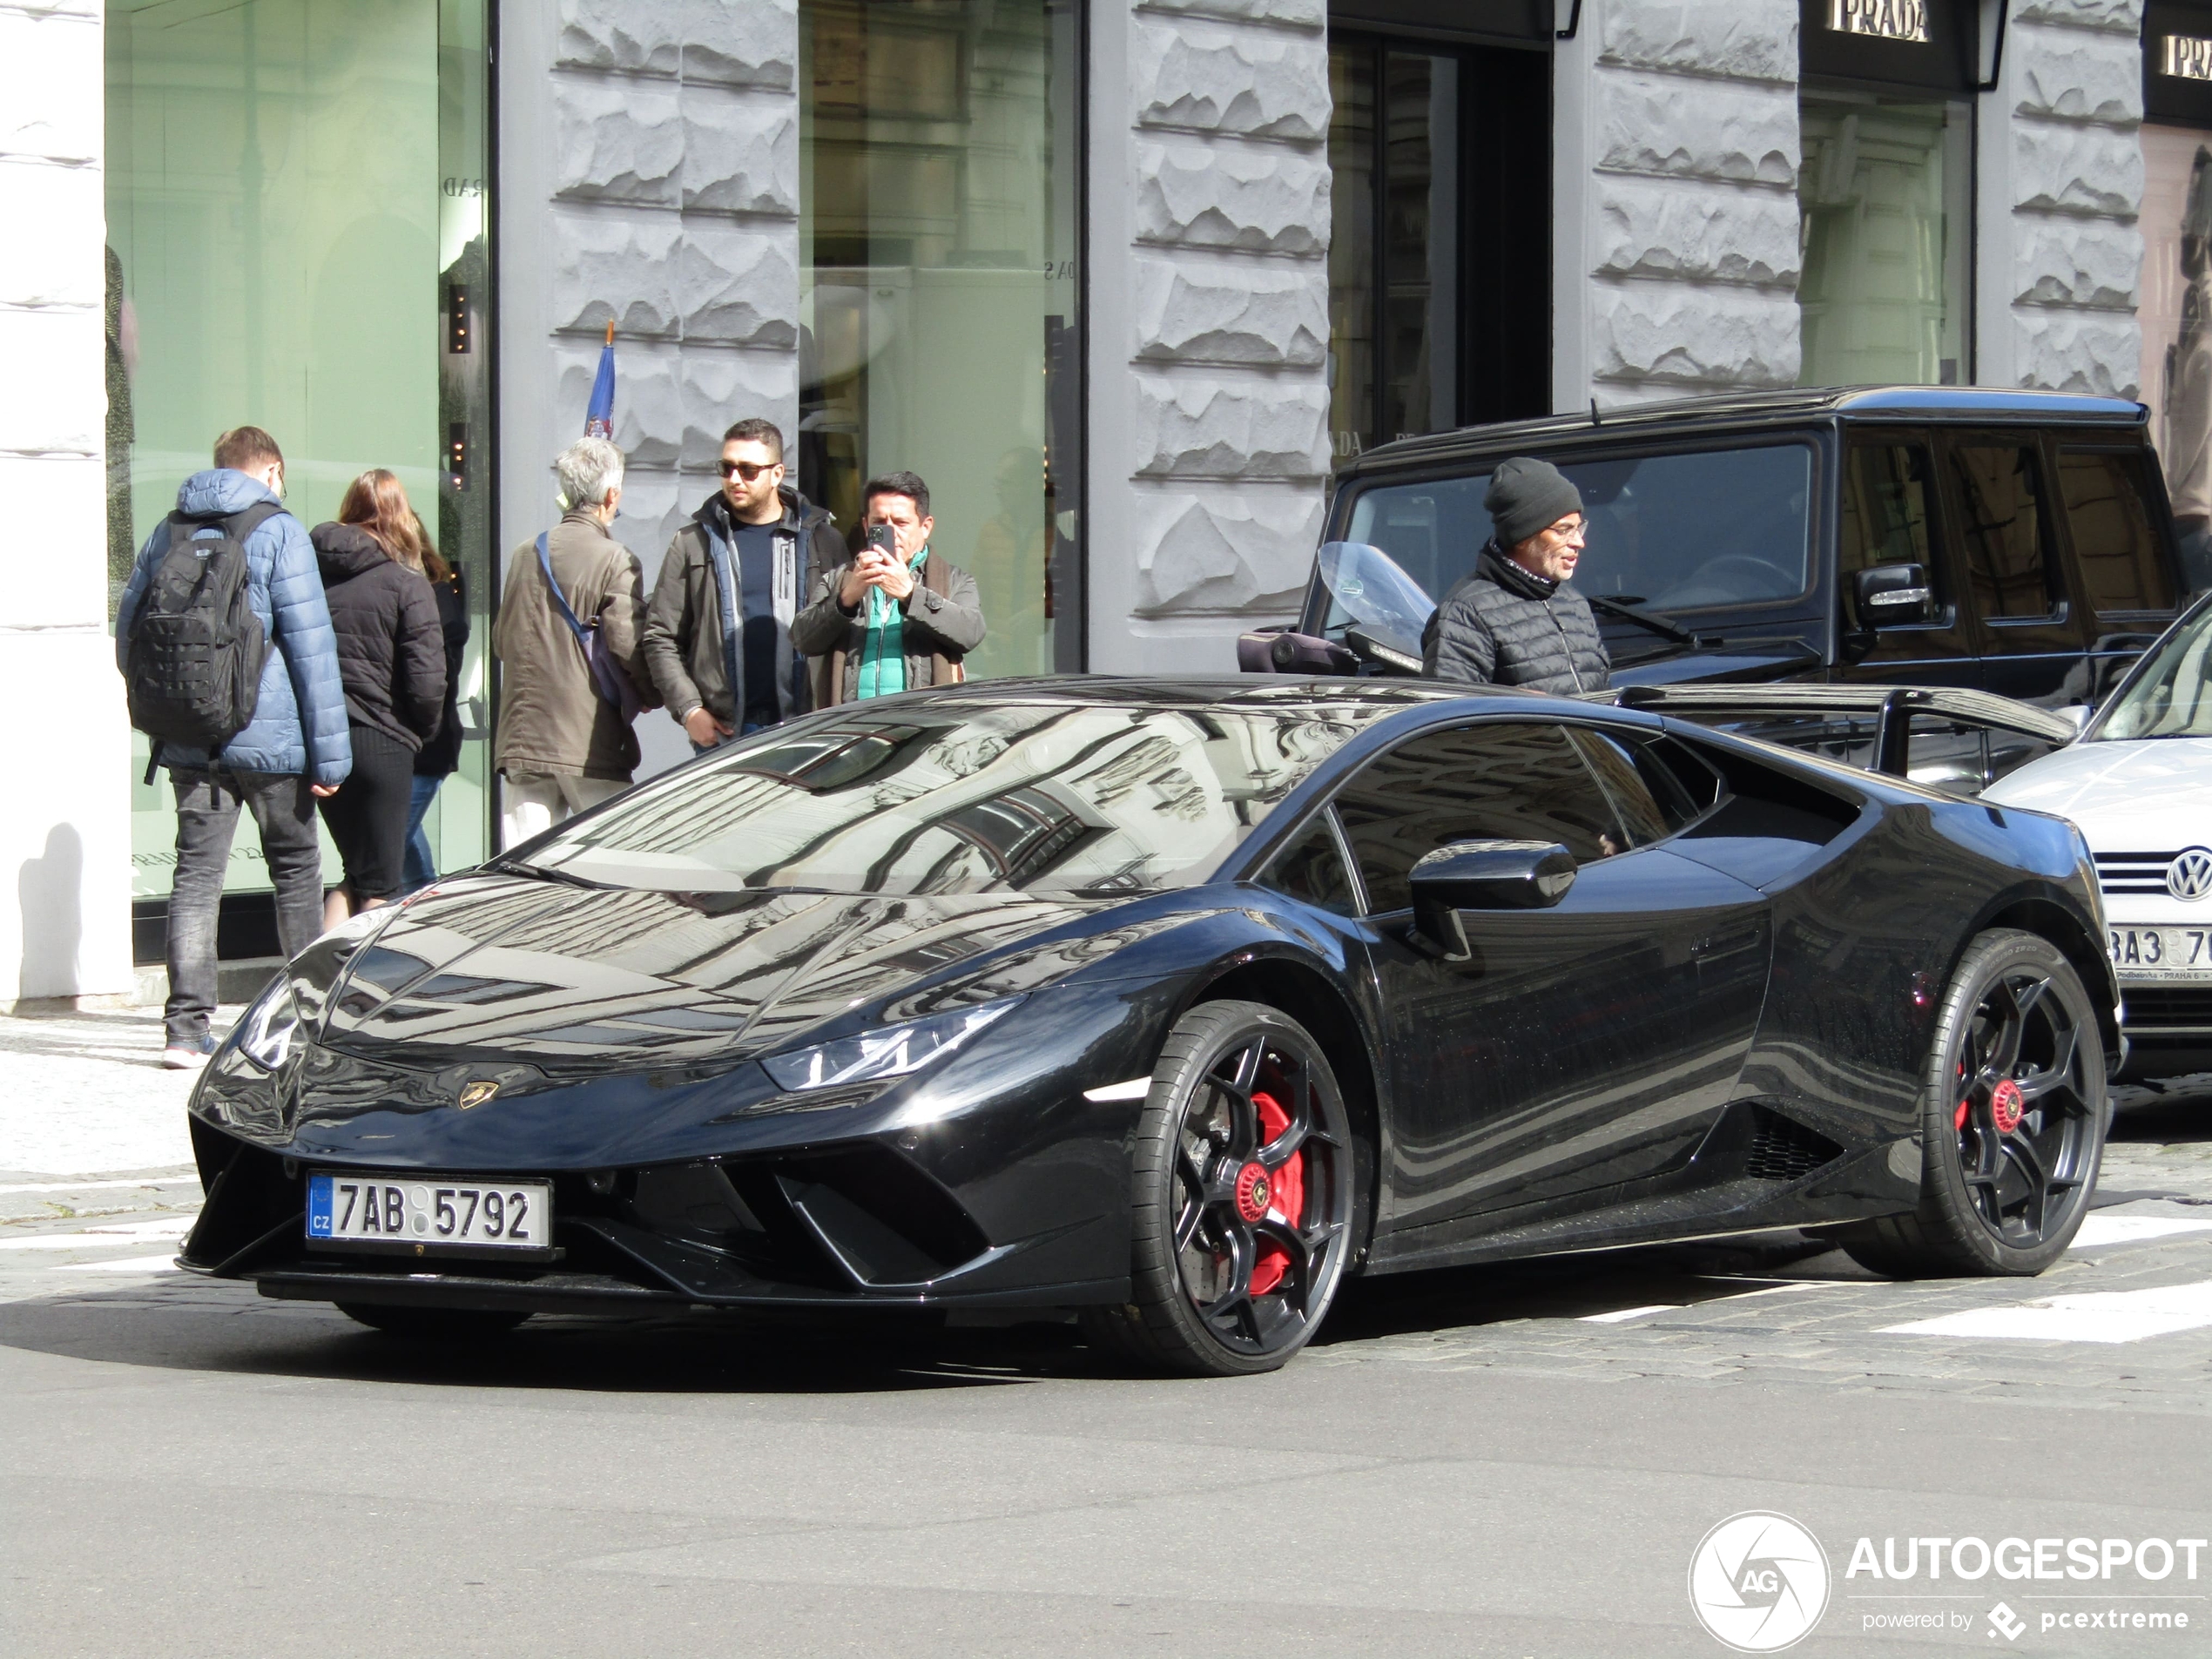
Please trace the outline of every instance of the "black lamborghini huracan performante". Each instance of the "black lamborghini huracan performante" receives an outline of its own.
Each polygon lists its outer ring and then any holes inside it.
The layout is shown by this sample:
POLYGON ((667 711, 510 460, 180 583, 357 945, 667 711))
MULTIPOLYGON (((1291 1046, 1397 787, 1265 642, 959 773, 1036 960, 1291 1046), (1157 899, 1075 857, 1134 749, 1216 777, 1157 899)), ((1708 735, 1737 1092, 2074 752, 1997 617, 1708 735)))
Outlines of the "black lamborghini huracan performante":
POLYGON ((943 688, 823 712, 715 751, 401 906, 368 914, 294 959, 202 1074, 190 1110, 207 1198, 181 1264, 421 1339, 490 1332, 542 1312, 867 1308, 1051 1311, 1141 1365, 1210 1374, 1274 1368, 1311 1339, 1345 1275, 1782 1228, 1827 1229, 1862 1262, 1898 1275, 2035 1273, 2063 1251, 2089 1204, 2103 1140, 2117 1001, 2087 848, 2064 821, 1966 800, 1646 711, 1402 681, 1030 681, 943 688))

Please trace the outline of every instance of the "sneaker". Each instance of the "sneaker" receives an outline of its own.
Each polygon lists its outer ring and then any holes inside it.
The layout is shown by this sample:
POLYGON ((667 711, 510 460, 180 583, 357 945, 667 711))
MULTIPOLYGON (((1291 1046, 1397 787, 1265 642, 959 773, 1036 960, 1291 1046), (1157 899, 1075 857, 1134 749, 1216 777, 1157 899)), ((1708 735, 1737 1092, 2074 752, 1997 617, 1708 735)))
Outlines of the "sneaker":
POLYGON ((196 1043, 172 1043, 163 1050, 160 1064, 165 1069, 175 1070, 197 1070, 205 1067, 215 1046, 212 1037, 204 1037, 196 1043))

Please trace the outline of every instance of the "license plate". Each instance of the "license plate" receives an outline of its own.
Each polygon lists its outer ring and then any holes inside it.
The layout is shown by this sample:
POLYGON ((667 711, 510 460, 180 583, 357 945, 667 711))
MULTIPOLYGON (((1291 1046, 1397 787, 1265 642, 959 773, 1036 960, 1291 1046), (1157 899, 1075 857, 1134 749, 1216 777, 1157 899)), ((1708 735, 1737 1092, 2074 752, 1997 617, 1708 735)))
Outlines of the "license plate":
POLYGON ((306 1220, 307 1239, 313 1245, 409 1254, 550 1253, 551 1187, 547 1182, 319 1172, 309 1176, 306 1220))
POLYGON ((2212 925, 2202 927, 2111 927, 2108 937, 2111 957, 2123 979, 2169 979, 2212 981, 2212 925))

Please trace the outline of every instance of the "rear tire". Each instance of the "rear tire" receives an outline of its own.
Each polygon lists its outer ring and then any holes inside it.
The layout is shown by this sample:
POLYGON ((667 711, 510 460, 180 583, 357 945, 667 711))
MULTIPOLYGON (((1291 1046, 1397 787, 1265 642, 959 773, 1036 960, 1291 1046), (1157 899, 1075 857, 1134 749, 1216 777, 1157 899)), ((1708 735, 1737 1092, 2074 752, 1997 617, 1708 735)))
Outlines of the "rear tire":
POLYGON ((335 1306, 350 1318, 388 1336, 409 1341, 458 1345, 492 1339, 511 1332, 531 1316, 525 1312, 340 1303, 335 1306))
POLYGON ((2110 1115, 2101 1029, 2080 977, 2056 947, 2035 934, 1997 929, 1977 937, 1962 960, 1942 1005, 1922 1089, 1923 1197, 1913 1211, 1874 1221, 1844 1236, 1843 1247, 1860 1264, 1893 1278, 2027 1276, 2040 1273, 2064 1253, 2089 1209, 2110 1115))
POLYGON ((1356 1149, 1343 1096, 1321 1047, 1298 1023, 1274 1008, 1248 1001, 1205 1003, 1183 1017, 1164 1045, 1137 1128, 1132 1158, 1132 1299, 1124 1306, 1085 1310, 1080 1324, 1092 1343, 1149 1369, 1212 1376, 1257 1374, 1279 1368, 1310 1339, 1328 1310, 1354 1247, 1356 1149))

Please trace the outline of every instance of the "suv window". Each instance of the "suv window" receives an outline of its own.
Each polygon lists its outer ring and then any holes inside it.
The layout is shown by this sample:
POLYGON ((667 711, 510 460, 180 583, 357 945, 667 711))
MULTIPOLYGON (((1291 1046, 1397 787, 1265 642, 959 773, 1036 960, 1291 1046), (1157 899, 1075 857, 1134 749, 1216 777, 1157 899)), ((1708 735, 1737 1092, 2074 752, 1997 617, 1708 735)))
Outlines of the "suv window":
MULTIPOLYGON (((1588 527, 1586 550, 1575 581, 1581 590, 1662 609, 1704 609, 1796 597, 1810 583, 1811 449, 1801 442, 1785 442, 1750 448, 1619 458, 1560 457, 1556 463, 1582 494, 1588 527)), ((1342 539, 1379 546, 1438 602, 1469 572, 1494 527, 1482 502, 1489 481, 1487 472, 1453 479, 1371 486, 1357 496, 1342 539)), ((1347 619, 1332 612, 1325 626, 1338 631, 1347 619)))
POLYGON ((1370 911, 1382 913, 1411 907, 1409 873, 1418 859, 1452 841, 1474 839, 1534 840, 1562 843, 1580 861, 1589 862, 1624 850, 1633 842, 1573 741, 1560 725, 1494 722, 1424 734, 1374 759, 1338 794, 1337 808, 1366 888, 1370 911))
MULTIPOLYGON (((1851 577, 1858 570, 1886 565, 1918 563, 1927 571, 1939 604, 1950 603, 1943 560, 1936 556, 1932 494, 1933 469, 1928 448, 1919 442, 1856 442, 1851 446, 1843 483, 1838 543, 1838 569, 1846 605, 1852 606, 1851 577)), ((1853 616, 1853 624, 1865 627, 1867 619, 1853 616)))
POLYGON ((2170 573, 2162 559, 2145 501, 2140 455, 2061 448, 2058 466, 2060 492, 2087 597, 2097 614, 2173 609, 2177 602, 2170 573))
POLYGON ((2038 453, 2033 444, 1960 442, 1950 446, 1950 459, 1961 509, 1960 540, 1980 614, 1986 619, 2045 617, 2055 612, 2060 594, 2048 567, 2038 453))

